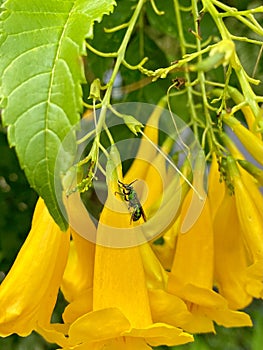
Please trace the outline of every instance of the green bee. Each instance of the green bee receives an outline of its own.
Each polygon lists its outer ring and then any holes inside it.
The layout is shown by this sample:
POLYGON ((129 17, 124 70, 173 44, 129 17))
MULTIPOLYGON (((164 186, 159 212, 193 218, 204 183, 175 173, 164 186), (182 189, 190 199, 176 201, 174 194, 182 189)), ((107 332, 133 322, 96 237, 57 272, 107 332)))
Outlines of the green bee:
POLYGON ((137 196, 137 194, 132 185, 136 180, 133 181, 129 184, 125 184, 118 180, 118 182, 122 190, 122 194, 121 192, 115 192, 115 195, 118 194, 122 196, 128 203, 128 210, 132 209, 131 219, 130 220, 130 225, 132 221, 137 221, 142 217, 145 222, 147 221, 146 216, 141 204, 137 196))

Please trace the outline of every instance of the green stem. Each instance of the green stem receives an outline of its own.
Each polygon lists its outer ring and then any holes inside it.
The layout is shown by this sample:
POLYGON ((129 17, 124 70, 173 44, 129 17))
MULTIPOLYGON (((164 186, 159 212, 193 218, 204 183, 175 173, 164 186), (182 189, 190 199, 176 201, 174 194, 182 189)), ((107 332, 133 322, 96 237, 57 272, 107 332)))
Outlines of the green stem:
MULTIPOLYGON (((110 104, 112 90, 115 79, 119 71, 119 69, 124 59, 127 47, 131 36, 145 0, 139 0, 135 10, 129 22, 126 33, 120 46, 117 52, 117 58, 109 81, 107 85, 108 86, 102 101, 102 106, 96 130, 95 144, 99 144, 100 134, 105 123, 106 115, 108 107, 110 104)), ((98 146, 96 149, 98 150, 98 146)))
MULTIPOLYGON (((206 125, 203 135, 202 140, 202 144, 203 150, 205 147, 206 139, 207 139, 210 151, 214 149, 218 143, 216 138, 214 134, 213 126, 213 122, 210 115, 208 105, 209 107, 208 99, 207 101, 206 84, 205 74, 202 70, 198 70, 198 79, 200 86, 203 103, 204 112, 206 125)), ((198 32, 198 23, 199 13, 196 0, 192 0, 192 7, 193 17, 195 25, 195 31, 198 32)), ((201 43, 200 39, 196 38, 196 46, 197 50, 196 51, 200 53, 201 51, 201 43)), ((198 55, 198 63, 199 65, 202 61, 202 55, 198 55)))
MULTIPOLYGON (((256 96, 251 87, 249 83, 248 77, 243 67, 240 62, 236 52, 235 52, 231 61, 232 66, 234 69, 239 81, 244 96, 246 96, 246 100, 254 114, 257 121, 259 122, 262 117, 260 109, 256 101, 256 96)), ((222 18, 214 5, 218 1, 212 0, 202 0, 205 10, 209 12, 213 19, 221 35, 223 40, 232 40, 231 35, 225 25, 222 18)), ((234 11, 233 14, 234 16, 234 11)))
MULTIPOLYGON (((182 56, 183 58, 186 54, 186 42, 183 31, 183 26, 180 11, 180 5, 178 0, 174 0, 174 9, 176 18, 177 26, 179 37, 180 45, 182 56)), ((193 98, 193 89, 191 85, 192 84, 186 84, 186 88, 189 107, 190 109, 191 121, 193 126, 193 130, 196 137, 198 138, 198 127, 196 122, 198 118, 196 113, 195 106, 193 98)), ((186 81, 190 83, 191 82, 191 78, 189 73, 186 68, 184 75, 185 75, 185 77, 186 81)))

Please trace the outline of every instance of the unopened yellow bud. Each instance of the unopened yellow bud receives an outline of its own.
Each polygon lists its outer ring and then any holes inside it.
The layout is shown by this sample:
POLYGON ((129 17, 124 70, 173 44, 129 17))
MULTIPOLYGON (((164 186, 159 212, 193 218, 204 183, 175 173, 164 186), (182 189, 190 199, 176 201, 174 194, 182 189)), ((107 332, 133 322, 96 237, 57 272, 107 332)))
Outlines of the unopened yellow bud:
POLYGON ((235 118, 230 116, 223 117, 223 121, 232 129, 235 134, 239 139, 247 150, 259 163, 263 165, 263 144, 262 140, 261 140, 245 127, 236 119, 235 118))

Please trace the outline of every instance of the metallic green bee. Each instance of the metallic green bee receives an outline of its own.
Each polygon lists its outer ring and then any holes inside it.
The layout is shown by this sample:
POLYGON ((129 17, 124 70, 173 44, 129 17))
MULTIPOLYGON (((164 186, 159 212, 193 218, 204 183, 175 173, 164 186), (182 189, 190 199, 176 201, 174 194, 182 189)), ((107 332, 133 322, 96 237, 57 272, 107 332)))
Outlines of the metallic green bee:
POLYGON ((142 217, 145 222, 147 221, 146 216, 141 204, 137 196, 137 194, 132 185, 136 180, 133 181, 129 184, 125 184, 118 180, 118 182, 122 190, 122 194, 121 192, 115 192, 115 195, 118 194, 122 196, 128 203, 128 210, 132 209, 131 219, 130 220, 130 225, 132 221, 137 221, 142 217))

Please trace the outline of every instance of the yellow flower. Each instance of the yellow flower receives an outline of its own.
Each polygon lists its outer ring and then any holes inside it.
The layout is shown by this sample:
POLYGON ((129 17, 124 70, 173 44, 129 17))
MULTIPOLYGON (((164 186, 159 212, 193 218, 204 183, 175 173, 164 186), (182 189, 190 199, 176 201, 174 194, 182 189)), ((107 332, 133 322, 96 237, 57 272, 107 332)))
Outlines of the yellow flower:
POLYGON ((148 294, 146 286, 146 280, 140 247, 136 246, 131 248, 118 249, 108 248, 97 246, 96 249, 93 298, 94 298, 94 309, 97 310, 104 308, 114 307, 120 310, 125 317, 129 320, 129 326, 124 333, 119 335, 121 336, 141 338, 145 339, 145 343, 155 346, 163 344, 170 345, 174 345, 187 342, 192 340, 191 336, 182 332, 181 330, 166 324, 153 324, 152 320, 148 294))
MULTIPOLYGON (((95 248, 95 244, 89 241, 81 236, 71 229, 72 239, 70 243, 70 249, 67 264, 65 269, 61 286, 62 291, 64 296, 69 303, 77 299, 79 295, 88 289, 92 287, 93 280, 94 258, 95 248)), ((94 225, 91 221, 90 226, 94 225)))
MULTIPOLYGON (((246 254, 241 234, 241 227, 238 218, 234 196, 231 196, 226 189, 224 198, 215 216, 214 225, 214 239, 215 261, 215 282, 221 295, 227 299, 230 308, 235 309, 240 309, 246 307, 252 301, 252 297, 247 292, 245 287, 246 283, 246 273, 247 263, 246 254)), ((214 201, 212 197, 210 201, 214 201)))
MULTIPOLYGON (((219 324, 227 327, 252 325, 249 316, 243 313, 230 310, 226 300, 219 294, 213 290, 214 264, 214 253, 213 230, 209 201, 207 199, 201 212, 198 218, 185 234, 179 231, 172 269, 169 277, 167 289, 169 293, 177 296, 184 300, 188 308, 192 315, 192 319, 184 325, 184 329, 193 333, 200 332, 214 332, 213 320, 219 324)), ((183 204, 181 215, 179 219, 181 223, 185 220, 194 194, 192 189, 190 189, 183 204)), ((167 320, 172 324, 172 317, 167 320)))
MULTIPOLYGON (((65 298, 70 303, 65 309, 62 316, 65 323, 72 323, 84 313, 92 310, 92 290, 93 280, 94 264, 95 244, 82 237, 72 230, 71 231, 72 237, 69 255, 61 286, 61 290, 65 298)), ((91 221, 90 225, 91 229, 93 225, 91 221)))
MULTIPOLYGON (((224 197, 220 205, 215 208, 215 215, 213 224, 214 230, 215 272, 215 282, 221 295, 225 297, 228 301, 230 309, 240 309, 245 307, 252 301, 252 297, 262 297, 262 277, 263 273, 262 264, 262 249, 261 251, 263 237, 262 226, 262 215, 258 209, 262 204, 262 196, 259 191, 253 178, 241 168, 241 175, 233 159, 229 157, 228 162, 228 168, 231 180, 234 186, 234 194, 231 195, 227 187, 226 188, 224 197), (249 187, 249 194, 247 190, 249 187)), ((215 185, 216 192, 209 199, 212 207, 214 204, 214 197, 217 198, 220 187, 215 185)), ((237 152, 232 146, 231 151, 237 152)))
MULTIPOLYGON (((180 212, 183 201, 189 189, 188 185, 185 181, 182 176, 173 172, 169 174, 169 168, 166 174, 162 175, 167 187, 165 191, 169 193, 167 200, 168 204, 174 211, 174 216, 171 221, 173 224, 168 226, 170 227, 163 232, 162 233, 160 245, 158 241, 153 241, 152 248, 155 253, 165 269, 169 271, 171 270, 173 258, 175 250, 177 235, 178 230, 179 220, 176 220, 180 212), (173 175, 171 180, 170 175, 173 175)), ((185 162, 181 170, 185 177, 188 178, 192 170, 188 162, 185 162)), ((165 168, 165 163, 162 164, 163 168, 165 168)), ((164 211, 164 218, 166 214, 164 211)), ((167 208, 167 212, 170 210, 167 208)), ((149 182, 150 181, 150 175, 149 177, 149 182)), ((147 176, 151 173, 149 172, 147 176)), ((156 158, 158 158, 158 154, 156 158)))
MULTIPOLYGON (((69 303, 63 314, 64 325, 51 325, 44 327, 40 327, 36 330, 51 342, 55 342, 65 349, 150 349, 150 346, 182 344, 193 340, 192 335, 186 333, 181 329, 163 322, 152 322, 151 304, 167 283, 167 275, 146 240, 147 228, 158 230, 161 219, 160 213, 155 215, 151 209, 160 199, 163 195, 166 176, 165 160, 158 153, 152 145, 148 153, 142 151, 149 146, 149 142, 143 138, 137 157, 123 180, 121 176, 120 162, 116 148, 112 146, 111 157, 106 167, 108 190, 108 197, 101 214, 96 234, 95 256, 92 244, 83 241, 74 232, 69 260, 64 276, 62 288, 69 303), (115 194, 120 191, 117 180, 128 183, 137 178, 145 182, 150 189, 146 201, 143 205, 147 214, 147 222, 142 225, 143 221, 130 224, 130 214, 126 203, 115 194), (152 219, 157 224, 151 224, 152 219), (88 256, 84 255, 86 249, 88 256)), ((146 135, 156 144, 158 139, 157 126, 158 119, 154 118, 145 131, 146 135)), ((172 308, 188 315, 185 304, 177 297, 178 303, 172 308)), ((94 230, 90 222, 86 230, 94 230)), ((177 186, 175 181, 171 188, 177 186)), ((168 204, 163 200, 162 205, 168 204)))
POLYGON ((248 266, 248 277, 249 281, 247 287, 252 296, 259 298, 263 296, 263 225, 262 202, 262 196, 257 188, 251 184, 248 189, 246 185, 249 184, 250 177, 246 177, 242 178, 233 158, 228 156, 228 168, 234 187, 234 195, 238 218, 241 228, 240 232, 246 252, 248 266))
MULTIPOLYGON (((154 256, 149 253, 150 246, 146 243, 141 247, 137 245, 131 247, 121 248, 116 247, 115 237, 110 235, 108 227, 115 225, 119 228, 127 228, 127 217, 118 215, 113 216, 117 198, 114 194, 116 186, 116 179, 108 181, 109 189, 108 198, 102 211, 97 231, 97 242, 107 242, 107 246, 97 244, 95 250, 93 288, 92 309, 89 313, 84 309, 81 315, 60 332, 56 326, 51 326, 37 330, 50 341, 58 344, 64 349, 128 349, 149 350, 150 346, 183 344, 193 340, 192 336, 175 327, 165 323, 154 323, 152 319, 150 303, 147 286, 150 282, 150 270, 152 265, 157 274, 162 273, 154 256), (144 266, 147 260, 147 267, 144 266)), ((128 235, 133 236, 138 225, 128 229, 128 235)), ((157 286, 161 287, 164 276, 160 276, 157 286)), ((70 312, 67 312, 67 320, 70 320, 70 312)), ((151 285, 153 286, 157 283, 153 281, 151 285)), ((154 272, 152 278, 154 279, 154 272)))
POLYGON ((37 325, 48 325, 56 302, 58 290, 61 282, 67 259, 69 247, 69 233, 61 232, 51 217, 42 199, 39 199, 36 207, 30 232, 17 257, 10 271, 0 286, 0 336, 7 336, 14 333, 24 336, 29 334, 35 329, 37 325))

